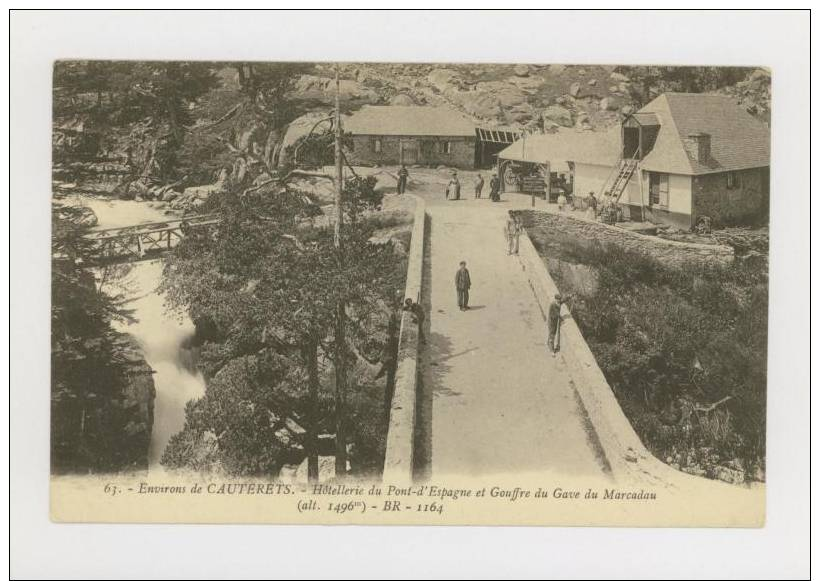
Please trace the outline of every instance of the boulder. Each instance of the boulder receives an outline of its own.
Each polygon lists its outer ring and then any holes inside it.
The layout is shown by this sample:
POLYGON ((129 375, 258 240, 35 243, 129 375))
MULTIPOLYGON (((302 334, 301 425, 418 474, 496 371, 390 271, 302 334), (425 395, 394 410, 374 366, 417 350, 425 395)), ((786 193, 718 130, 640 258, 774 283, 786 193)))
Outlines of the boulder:
POLYGON ((610 93, 617 93, 619 90, 620 89, 616 86, 609 86, 608 90, 609 90, 610 93))
POLYGON ((577 73, 580 76, 585 76, 586 74, 586 70, 582 68, 578 70, 577 73))
POLYGON ((592 87, 596 86, 597 84, 597 79, 590 79, 587 84, 592 87))
POLYGON ((397 106, 413 106, 417 104, 411 96, 403 93, 396 95, 390 99, 389 104, 397 106))
POLYGON ((724 466, 718 465, 713 468, 714 477, 717 479, 730 484, 743 484, 746 480, 744 471, 731 468, 724 466))
MULTIPOLYGON (((286 147, 292 146, 302 137, 308 134, 319 120, 329 118, 330 111, 314 111, 297 118, 290 123, 283 138, 281 150, 284 151, 286 147)), ((321 133, 330 128, 330 122, 316 126, 316 133, 321 133)), ((279 161, 281 165, 286 161, 284 155, 280 155, 279 161)))
POLYGON ((578 97, 579 93, 580 95, 581 87, 580 83, 576 82, 570 86, 569 94, 573 97, 578 97))
POLYGON ((512 125, 521 124, 526 124, 537 117, 537 112, 530 104, 526 103, 521 104, 510 108, 505 108, 504 113, 504 117, 505 123, 512 125))
POLYGON ((610 79, 615 82, 617 83, 626 82, 630 82, 630 78, 625 75, 621 73, 616 72, 612 72, 610 75, 610 79))
POLYGON ((464 98, 461 104, 465 111, 469 114, 482 119, 498 119, 502 118, 504 113, 499 99, 491 93, 483 93, 481 94, 469 93, 469 98, 464 98))
POLYGON ((749 77, 749 81, 763 81, 770 82, 771 76, 770 71, 763 69, 756 69, 749 77))
POLYGON ((459 97, 468 99, 475 98, 475 92, 491 94, 496 97, 501 105, 505 107, 512 107, 527 102, 527 95, 520 87, 511 85, 507 82, 495 81, 477 83, 473 92, 463 92, 459 93, 459 97))
POLYGON ((699 466, 695 465, 688 465, 690 466, 685 466, 681 468, 682 471, 688 474, 702 477, 706 475, 706 470, 705 470, 699 466))
MULTIPOLYGON (((336 86, 333 79, 314 75, 303 75, 295 82, 294 91, 301 99, 315 99, 330 104, 335 98, 336 86)), ((340 98, 344 100, 362 100, 375 103, 379 100, 378 95, 372 90, 351 79, 341 79, 339 85, 340 98)))
POLYGON ((528 77, 530 73, 530 69, 529 65, 525 64, 518 64, 514 66, 513 71, 514 74, 519 77, 528 77))
POLYGON ((546 108, 542 113, 542 118, 545 122, 551 122, 564 127, 572 127, 574 123, 572 112, 565 108, 559 105, 553 105, 546 108))
POLYGON ((609 111, 617 109, 617 105, 611 97, 605 97, 600 100, 599 104, 599 108, 603 111, 609 111))
POLYGON ((435 69, 427 75, 427 82, 443 94, 454 90, 458 90, 458 86, 459 76, 457 72, 450 69, 435 69))
POLYGON ((555 75, 559 75, 563 73, 566 69, 566 65, 558 64, 553 64, 548 66, 548 72, 551 74, 555 75))

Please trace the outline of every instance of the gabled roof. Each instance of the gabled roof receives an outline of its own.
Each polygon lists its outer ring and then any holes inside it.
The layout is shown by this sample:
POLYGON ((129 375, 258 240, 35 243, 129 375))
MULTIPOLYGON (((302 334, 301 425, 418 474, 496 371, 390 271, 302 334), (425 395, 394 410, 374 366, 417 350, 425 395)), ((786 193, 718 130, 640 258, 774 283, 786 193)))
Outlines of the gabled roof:
POLYGON ((567 131, 550 134, 537 134, 528 136, 524 139, 520 139, 499 153, 498 158, 537 163, 549 162, 555 166, 560 163, 572 162, 611 166, 616 163, 620 155, 620 128, 615 127, 603 132, 583 131, 585 132, 567 131))
POLYGON ((735 102, 732 97, 720 95, 681 93, 664 93, 640 110, 638 114, 654 113, 660 123, 661 127, 652 151, 640 162, 643 170, 692 175, 729 171, 769 166, 770 162, 770 130, 735 102), (687 154, 683 142, 689 135, 704 133, 710 136, 711 157, 703 163, 687 154))
POLYGON ((476 124, 455 110, 443 107, 409 106, 364 106, 343 121, 343 129, 351 134, 366 135, 427 136, 475 136, 476 124))

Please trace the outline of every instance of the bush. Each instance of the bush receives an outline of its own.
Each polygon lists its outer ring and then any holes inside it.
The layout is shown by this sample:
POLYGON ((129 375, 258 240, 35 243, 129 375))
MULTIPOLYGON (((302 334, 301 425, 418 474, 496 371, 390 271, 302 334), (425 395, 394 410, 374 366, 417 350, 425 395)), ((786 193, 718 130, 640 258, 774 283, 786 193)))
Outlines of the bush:
POLYGON ((556 238, 549 231, 532 228, 532 240, 541 254, 550 254, 548 266, 561 292, 575 294, 571 305, 575 319, 630 421, 648 448, 661 459, 671 458, 680 465, 738 461, 748 470, 764 465, 768 286, 766 267, 739 261, 727 267, 691 266, 681 269, 664 266, 650 257, 618 248, 556 238), (561 263, 583 264, 593 269, 598 284, 581 286, 562 274, 561 263))

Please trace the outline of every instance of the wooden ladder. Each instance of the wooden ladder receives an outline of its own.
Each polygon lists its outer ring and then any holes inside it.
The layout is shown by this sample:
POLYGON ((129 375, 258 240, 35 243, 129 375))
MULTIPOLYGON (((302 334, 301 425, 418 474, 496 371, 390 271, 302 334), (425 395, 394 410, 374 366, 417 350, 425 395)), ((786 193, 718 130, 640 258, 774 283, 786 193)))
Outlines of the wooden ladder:
POLYGON ((619 162, 619 166, 617 169, 617 174, 609 190, 610 195, 614 197, 613 203, 617 203, 619 200, 636 169, 639 160, 632 158, 634 159, 621 159, 619 162))

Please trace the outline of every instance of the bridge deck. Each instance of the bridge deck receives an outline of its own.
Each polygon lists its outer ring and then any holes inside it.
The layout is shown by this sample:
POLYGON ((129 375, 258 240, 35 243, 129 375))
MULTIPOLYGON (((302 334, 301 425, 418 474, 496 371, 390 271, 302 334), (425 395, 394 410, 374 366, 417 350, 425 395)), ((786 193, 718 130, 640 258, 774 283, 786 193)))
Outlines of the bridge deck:
POLYGON ((85 237, 95 243, 95 263, 104 264, 135 261, 154 258, 174 248, 189 230, 206 228, 219 223, 217 215, 199 215, 194 217, 122 227, 92 230, 85 237))
POLYGON ((420 422, 421 442, 418 447, 422 474, 471 476, 531 473, 585 475, 602 475, 603 467, 589 435, 588 421, 578 403, 563 363, 546 352, 545 322, 517 258, 506 256, 503 228, 507 207, 483 200, 429 204, 431 230, 426 261, 427 303, 430 309, 425 370, 420 422), (461 259, 466 260, 472 277, 469 312, 458 310, 453 277, 461 259))

